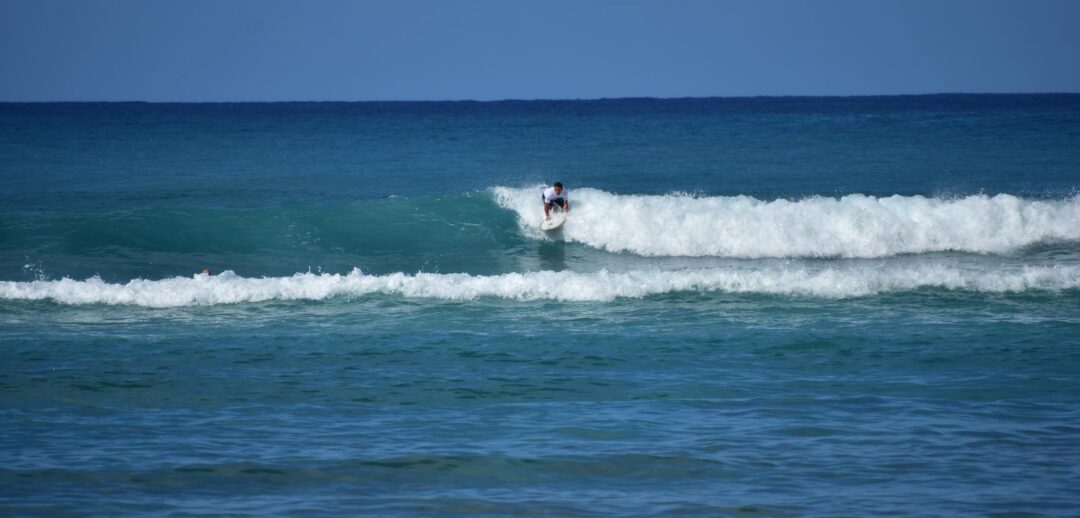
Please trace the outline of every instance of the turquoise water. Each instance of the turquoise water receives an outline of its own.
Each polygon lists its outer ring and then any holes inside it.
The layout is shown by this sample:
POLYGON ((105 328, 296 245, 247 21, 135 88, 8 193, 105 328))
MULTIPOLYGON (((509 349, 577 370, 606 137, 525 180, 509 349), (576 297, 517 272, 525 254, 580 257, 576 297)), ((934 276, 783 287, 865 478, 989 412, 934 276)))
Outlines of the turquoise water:
POLYGON ((265 514, 830 515, 1074 514, 1080 503, 1080 381, 1080 95, 716 99, 477 103, 89 104, 1 104, 0 127, 0 510, 17 514, 242 513, 265 514), (568 185, 573 212, 562 233, 540 233, 539 188, 557 179, 568 185))

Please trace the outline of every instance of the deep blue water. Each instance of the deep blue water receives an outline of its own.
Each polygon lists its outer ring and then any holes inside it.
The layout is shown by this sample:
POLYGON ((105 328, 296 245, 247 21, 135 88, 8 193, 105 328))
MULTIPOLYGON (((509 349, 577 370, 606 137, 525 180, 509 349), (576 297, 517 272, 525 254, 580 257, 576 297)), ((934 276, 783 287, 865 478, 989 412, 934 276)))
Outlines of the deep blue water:
POLYGON ((729 515, 1076 515, 1080 502, 1080 149, 1080 95, 942 95, 890 97, 387 103, 123 104, 0 104, 0 513, 9 514, 248 513, 252 514, 729 515), (570 189, 571 214, 562 232, 540 233, 540 188, 558 179, 570 189))

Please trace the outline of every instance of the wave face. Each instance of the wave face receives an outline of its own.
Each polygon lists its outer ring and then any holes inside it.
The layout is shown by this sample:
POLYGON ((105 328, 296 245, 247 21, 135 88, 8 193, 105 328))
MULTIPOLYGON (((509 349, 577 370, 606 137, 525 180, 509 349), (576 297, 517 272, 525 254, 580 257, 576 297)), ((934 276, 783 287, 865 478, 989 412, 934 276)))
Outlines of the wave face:
POLYGON ((199 275, 158 280, 133 280, 127 283, 108 283, 96 277, 81 281, 69 279, 24 282, 0 281, 0 300, 47 300, 70 305, 97 304, 166 307, 227 304, 281 300, 321 300, 333 297, 378 294, 450 300, 470 300, 486 297, 521 300, 600 301, 684 292, 710 292, 740 294, 774 294, 840 298, 925 289, 941 289, 988 293, 1016 293, 1034 290, 1055 292, 1080 288, 1080 266, 1028 267, 993 271, 938 265, 871 267, 872 266, 811 268, 805 267, 779 267, 760 269, 717 268, 693 270, 607 272, 584 273, 551 271, 489 275, 419 273, 415 274, 364 275, 358 268, 347 274, 298 273, 287 277, 246 278, 229 271, 216 276, 199 275))
POLYGON ((234 270, 250 276, 281 276, 312 269, 346 273, 355 265, 370 273, 430 271, 466 271, 470 273, 503 273, 501 252, 530 242, 520 232, 514 215, 496 205, 485 191, 445 197, 388 198, 341 204, 292 204, 281 206, 238 208, 198 207, 165 207, 89 212, 0 213, 0 279, 29 280, 19 266, 28 265, 51 277, 87 278, 100 273, 106 280, 155 279, 196 272, 207 266, 215 271, 234 270))
MULTIPOLYGON (((728 257, 733 258, 872 258, 932 252, 1008 253, 1026 246, 1044 242, 1080 240, 1080 196, 1054 200, 1030 200, 1006 194, 991 196, 980 195, 951 199, 904 196, 877 197, 857 194, 834 198, 816 196, 804 199, 765 201, 746 196, 703 197, 686 194, 652 195, 619 195, 595 189, 583 188, 571 190, 572 217, 563 229, 563 238, 613 252, 626 252, 646 256, 728 257)), ((540 215, 539 188, 497 188, 491 190, 498 204, 517 213, 522 230, 535 237, 541 236, 536 228, 540 215)))

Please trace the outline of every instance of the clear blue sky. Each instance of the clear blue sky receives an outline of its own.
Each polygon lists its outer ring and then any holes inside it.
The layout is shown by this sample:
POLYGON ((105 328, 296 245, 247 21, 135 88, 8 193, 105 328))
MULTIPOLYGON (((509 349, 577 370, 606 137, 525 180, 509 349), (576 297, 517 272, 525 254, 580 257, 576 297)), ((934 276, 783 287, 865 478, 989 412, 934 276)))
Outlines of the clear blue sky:
POLYGON ((195 101, 496 99, 782 95, 839 95, 959 92, 1080 92, 1080 0, 738 0, 592 0, 398 0, 374 1, 187 0, 0 0, 0 101, 83 100, 195 101))

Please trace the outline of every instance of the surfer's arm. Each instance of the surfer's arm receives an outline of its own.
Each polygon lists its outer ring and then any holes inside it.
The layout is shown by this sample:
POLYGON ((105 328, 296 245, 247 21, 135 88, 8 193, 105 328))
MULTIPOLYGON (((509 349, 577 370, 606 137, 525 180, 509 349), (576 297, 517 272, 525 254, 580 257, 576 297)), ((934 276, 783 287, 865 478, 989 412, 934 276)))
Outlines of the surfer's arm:
POLYGON ((550 215, 551 203, 545 201, 544 204, 544 211, 545 219, 550 219, 550 215))

